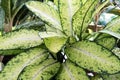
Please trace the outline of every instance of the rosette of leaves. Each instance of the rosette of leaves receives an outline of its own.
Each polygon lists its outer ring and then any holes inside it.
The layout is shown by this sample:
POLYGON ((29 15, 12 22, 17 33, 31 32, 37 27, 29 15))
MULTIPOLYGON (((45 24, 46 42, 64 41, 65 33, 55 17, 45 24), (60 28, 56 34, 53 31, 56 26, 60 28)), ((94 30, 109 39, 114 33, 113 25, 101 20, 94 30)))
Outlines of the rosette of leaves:
POLYGON ((1 37, 0 38, 0 54, 3 55, 16 55, 14 58, 9 61, 5 67, 1 72, 0 75, 0 79, 5 80, 50 80, 48 79, 57 80, 90 80, 90 79, 87 74, 87 71, 90 71, 94 73, 101 74, 114 74, 119 72, 120 70, 120 62, 119 58, 114 55, 111 50, 115 45, 116 41, 116 39, 112 36, 107 34, 101 33, 97 33, 97 37, 92 41, 91 42, 88 38, 92 35, 86 32, 88 24, 90 23, 92 19, 95 15, 100 10, 110 1, 108 0, 107 0, 97 7, 95 5, 99 4, 99 0, 85 0, 87 1, 81 0, 54 0, 54 2, 48 2, 48 0, 44 2, 34 1, 30 1, 26 3, 25 2, 26 7, 38 17, 45 23, 45 31, 39 31, 31 29, 21 29, 18 31, 11 32, 1 37), (20 53, 21 52, 18 53, 19 50, 24 50, 20 53), (85 37, 86 34, 88 37, 85 37))

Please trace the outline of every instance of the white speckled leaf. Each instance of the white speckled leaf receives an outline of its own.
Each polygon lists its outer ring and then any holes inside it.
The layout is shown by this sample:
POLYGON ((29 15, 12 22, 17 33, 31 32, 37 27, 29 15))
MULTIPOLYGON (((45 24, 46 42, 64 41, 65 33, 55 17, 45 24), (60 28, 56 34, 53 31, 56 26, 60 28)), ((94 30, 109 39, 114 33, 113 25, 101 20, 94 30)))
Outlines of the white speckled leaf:
POLYGON ((22 29, 21 30, 12 32, 9 33, 4 35, 5 36, 0 36, 0 50, 13 49, 27 49, 28 48, 37 46, 42 44, 43 40, 41 40, 41 38, 39 36, 39 31, 32 30, 22 29))
POLYGON ((64 37, 66 36, 62 33, 49 32, 39 32, 40 37, 43 38, 56 37, 56 36, 59 37, 64 37))
POLYGON ((38 48, 34 48, 30 50, 29 50, 26 52, 24 52, 18 55, 8 62, 4 69, 3 70, 0 74, 0 79, 3 80, 17 80, 17 79, 19 75, 25 67, 29 65, 33 65, 38 64, 48 58, 48 54, 46 50, 42 49, 39 47, 38 48))
POLYGON ((58 71, 60 67, 60 63, 55 60, 51 59, 48 59, 43 62, 37 65, 29 66, 25 68, 23 72, 20 76, 18 80, 51 80, 51 79, 58 71))
POLYGON ((80 7, 81 1, 79 0, 59 0, 59 4, 58 5, 59 7, 58 8, 60 13, 61 21, 64 32, 68 35, 72 35, 73 34, 72 27, 72 18, 74 14, 80 7))
POLYGON ((103 79, 106 80, 120 80, 120 72, 116 74, 107 75, 106 73, 106 75, 102 75, 103 79))
POLYGON ((105 48, 96 44, 97 43, 86 41, 80 41, 82 42, 77 42, 66 49, 66 54, 70 60, 82 67, 95 72, 102 73, 115 73, 120 71, 120 60, 111 52, 105 48))
POLYGON ((46 3, 44 3, 36 1, 30 1, 26 3, 27 8, 40 18, 46 23, 50 26, 60 30, 62 30, 62 29, 59 16, 58 12, 53 8, 46 3))
POLYGON ((89 78, 87 76, 85 71, 81 68, 77 66, 69 61, 68 61, 64 63, 63 63, 61 68, 60 71, 56 77, 56 80, 89 80, 89 78))
POLYGON ((73 28, 74 32, 78 35, 81 35, 82 31, 86 29, 87 28, 89 23, 91 20, 93 16, 94 15, 92 15, 95 10, 96 3, 97 5, 99 1, 100 0, 88 0, 88 2, 87 0, 81 8, 79 8, 79 9, 75 14, 73 17, 73 28))

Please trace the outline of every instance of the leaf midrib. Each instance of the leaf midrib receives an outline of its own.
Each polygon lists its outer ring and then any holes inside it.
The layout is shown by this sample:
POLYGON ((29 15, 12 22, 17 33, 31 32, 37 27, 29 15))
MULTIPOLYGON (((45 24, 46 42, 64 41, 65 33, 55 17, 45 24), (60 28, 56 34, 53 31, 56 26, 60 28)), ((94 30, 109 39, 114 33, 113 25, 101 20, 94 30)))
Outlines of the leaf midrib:
POLYGON ((69 76, 71 80, 75 80, 75 77, 74 79, 73 75, 66 64, 64 65, 63 65, 65 69, 67 72, 67 73, 69 76))
POLYGON ((37 76, 39 74, 45 69, 50 66, 58 62, 56 61, 55 61, 51 63, 42 67, 43 68, 39 68, 38 70, 35 74, 34 76, 33 74, 32 80, 36 80, 35 79, 37 76))
MULTIPOLYGON (((31 63, 35 61, 37 59, 45 55, 46 55, 46 51, 45 51, 43 52, 41 53, 43 54, 39 54, 35 56, 24 64, 21 68, 21 70, 22 70, 31 63)), ((12 79, 16 77, 17 74, 14 74, 12 77, 12 79)), ((19 72, 17 70, 13 72, 19 72)))
POLYGON ((107 62, 109 64, 113 64, 111 62, 107 61, 104 59, 100 57, 99 59, 99 57, 92 54, 93 53, 87 52, 87 51, 80 48, 77 48, 72 46, 72 48, 73 48, 80 51, 81 52, 90 57, 94 60, 96 60, 106 63, 107 62))
MULTIPOLYGON (((60 21, 59 23, 57 19, 56 21, 56 19, 51 17, 51 16, 44 13, 39 10, 36 9, 28 5, 26 5, 30 8, 32 8, 30 9, 36 11, 34 12, 39 12, 40 13, 44 16, 47 16, 47 18, 59 26, 53 26, 56 27, 60 30, 61 30, 60 26, 61 27, 60 21)), ((38 16, 40 17, 39 14, 38 16)), ((37 15, 37 14, 36 13, 36 15, 37 15)))
POLYGON ((71 2, 72 4, 71 0, 68 0, 68 4, 69 8, 68 8, 70 20, 70 33, 72 36, 72 15, 73 17, 72 12, 72 7, 71 2))

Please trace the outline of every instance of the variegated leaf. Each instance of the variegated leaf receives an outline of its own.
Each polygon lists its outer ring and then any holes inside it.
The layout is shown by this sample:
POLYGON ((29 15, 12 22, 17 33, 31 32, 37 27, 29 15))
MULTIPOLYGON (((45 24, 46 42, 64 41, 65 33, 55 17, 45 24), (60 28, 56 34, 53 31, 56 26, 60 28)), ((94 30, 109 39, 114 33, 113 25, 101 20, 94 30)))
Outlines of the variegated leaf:
POLYGON ((94 72, 103 73, 111 73, 109 74, 115 73, 120 71, 120 60, 111 52, 105 48, 96 44, 97 43, 86 41, 80 41, 82 42, 77 42, 66 49, 66 54, 70 60, 77 64, 78 65, 86 69, 90 70, 94 72))
POLYGON ((30 66, 26 67, 21 75, 20 74, 19 80, 51 80, 51 79, 58 71, 60 67, 60 63, 55 60, 51 59, 47 59, 47 60, 37 65, 30 66))
POLYGON ((27 8, 40 18, 47 24, 52 27, 53 27, 62 31, 62 29, 59 16, 58 12, 50 6, 48 5, 46 4, 48 3, 44 3, 36 1, 30 1, 26 3, 27 8))
POLYGON ((59 4, 57 5, 60 7, 58 7, 60 14, 62 26, 64 31, 68 36, 73 35, 72 24, 72 18, 74 14, 80 7, 81 1, 79 0, 59 0, 59 4))
POLYGON ((68 61, 63 64, 62 65, 62 66, 57 76, 56 75, 56 80, 89 80, 89 78, 87 76, 85 71, 81 68, 72 63, 68 60, 68 61))
POLYGON ((5 36, 0 36, 0 50, 15 49, 26 49, 32 47, 38 46, 42 44, 43 42, 43 41, 39 36, 39 31, 32 30, 22 29, 21 30, 12 32, 9 33, 4 35, 5 36))
POLYGON ((104 33, 106 33, 111 35, 115 37, 120 39, 120 17, 118 17, 114 19, 110 22, 109 22, 105 28, 106 29, 104 29, 99 32, 104 33))
POLYGON ((110 50, 112 50, 116 44, 116 40, 113 36, 106 34, 101 34, 103 33, 99 34, 98 36, 94 41, 98 44, 110 50))
POLYGON ((103 79, 106 80, 120 80, 120 71, 119 73, 108 75, 109 74, 103 75, 102 74, 103 79))
POLYGON ((56 37, 64 37, 66 36, 62 33, 49 32, 39 32, 40 37, 43 38, 56 37))
POLYGON ((17 80, 17 79, 19 75, 25 67, 29 65, 33 65, 38 64, 43 61, 47 58, 48 58, 48 54, 46 50, 45 49, 41 49, 39 46, 38 48, 34 48, 26 52, 24 52, 18 55, 8 62, 4 69, 3 70, 0 74, 0 79, 3 80, 17 80))
POLYGON ((79 35, 80 39, 82 34, 82 33, 85 29, 86 31, 86 27, 87 28, 89 23, 92 19, 93 15, 92 15, 95 9, 95 6, 98 4, 99 0, 87 0, 89 1, 85 1, 87 2, 80 8, 79 9, 75 14, 73 17, 73 29, 75 33, 75 34, 79 35))

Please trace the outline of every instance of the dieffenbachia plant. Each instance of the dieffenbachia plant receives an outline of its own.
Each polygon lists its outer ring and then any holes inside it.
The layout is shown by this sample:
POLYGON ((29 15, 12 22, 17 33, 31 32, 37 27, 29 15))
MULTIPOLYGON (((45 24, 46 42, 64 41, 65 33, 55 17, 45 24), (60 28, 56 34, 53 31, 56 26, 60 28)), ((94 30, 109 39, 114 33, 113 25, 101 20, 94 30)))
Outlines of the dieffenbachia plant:
MULTIPOLYGON (((103 2, 98 6, 99 2, 99 0, 54 0, 54 2, 50 2, 47 0, 44 2, 34 1, 30 1, 26 3, 25 4, 27 8, 31 11, 45 23, 45 29, 44 31, 40 31, 32 29, 21 29, 18 31, 11 32, 1 37, 0 38, 0 54, 3 55, 17 55, 12 59, 11 59, 0 73, 0 79, 3 80, 51 80, 49 79, 56 80, 90 80, 90 78, 86 72, 90 72, 103 75, 106 74, 114 74, 120 72, 120 59, 114 54, 113 54, 112 50, 116 43, 116 38, 108 34, 101 33, 104 31, 99 32, 95 32, 95 36, 86 32, 88 26, 91 21, 96 14, 108 3, 109 3, 109 0, 106 0, 103 2), (90 39, 93 38, 92 40, 90 39)), ((95 80, 93 76, 92 80, 94 79, 95 80)), ((113 23, 108 24, 109 25, 113 23)), ((91 75, 94 76, 96 75, 91 75)))

